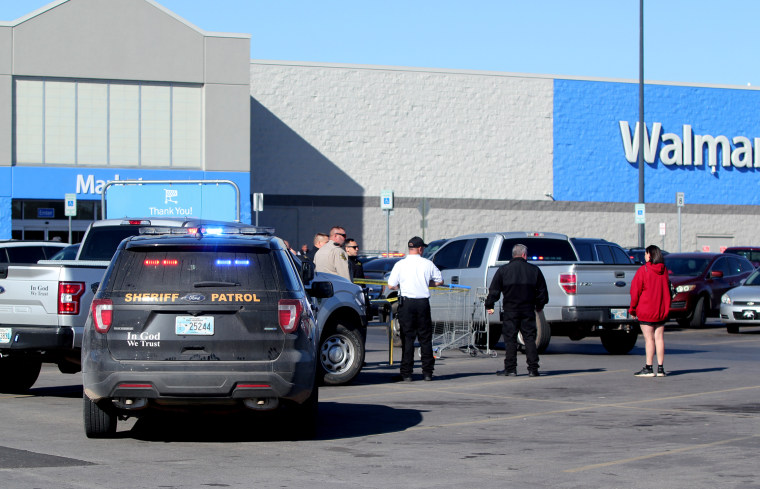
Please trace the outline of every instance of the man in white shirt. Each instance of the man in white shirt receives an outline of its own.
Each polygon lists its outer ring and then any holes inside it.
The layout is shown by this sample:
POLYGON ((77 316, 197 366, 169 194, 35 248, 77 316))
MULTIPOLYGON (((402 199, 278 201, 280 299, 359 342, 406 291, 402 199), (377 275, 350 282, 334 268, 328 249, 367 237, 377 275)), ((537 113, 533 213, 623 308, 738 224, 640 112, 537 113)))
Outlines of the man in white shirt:
POLYGON ((394 265, 388 280, 389 289, 400 289, 399 298, 398 317, 401 331, 402 351, 402 359, 400 367, 400 375, 397 379, 406 382, 411 382, 414 362, 414 343, 417 338, 420 344, 422 373, 425 381, 432 381, 435 360, 432 349, 432 336, 433 330, 429 299, 430 295, 429 287, 443 285, 441 271, 429 260, 421 256, 426 245, 420 237, 416 236, 408 241, 408 256, 394 265))

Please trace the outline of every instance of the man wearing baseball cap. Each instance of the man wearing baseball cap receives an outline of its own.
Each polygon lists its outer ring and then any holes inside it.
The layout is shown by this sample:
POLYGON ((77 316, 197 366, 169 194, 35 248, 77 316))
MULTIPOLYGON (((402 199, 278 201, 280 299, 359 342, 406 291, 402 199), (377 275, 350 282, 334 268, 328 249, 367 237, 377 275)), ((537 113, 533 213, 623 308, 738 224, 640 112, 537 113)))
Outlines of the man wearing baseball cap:
POLYGON ((414 343, 417 338, 420 344, 422 373, 425 381, 432 381, 435 360, 432 349, 432 336, 433 330, 429 299, 430 297, 429 287, 443 285, 441 271, 429 260, 421 256, 427 244, 419 237, 415 236, 408 241, 408 256, 395 264, 388 279, 389 289, 399 289, 399 304, 397 313, 401 330, 402 358, 398 380, 411 383, 414 360, 414 343))

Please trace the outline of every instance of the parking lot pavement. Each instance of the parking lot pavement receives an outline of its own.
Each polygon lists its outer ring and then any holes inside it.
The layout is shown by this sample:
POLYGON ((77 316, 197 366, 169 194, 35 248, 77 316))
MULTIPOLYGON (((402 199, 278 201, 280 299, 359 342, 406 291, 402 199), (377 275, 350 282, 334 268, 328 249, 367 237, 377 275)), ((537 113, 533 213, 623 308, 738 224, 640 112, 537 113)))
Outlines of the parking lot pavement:
POLYGON ((550 487, 571 488, 606 487, 645 488, 760 487, 760 472, 755 461, 760 444, 760 380, 757 353, 760 343, 760 328, 750 328, 731 336, 717 324, 696 331, 671 327, 666 334, 666 368, 671 374, 664 378, 636 378, 632 375, 643 364, 643 339, 630 355, 607 355, 596 337, 573 342, 565 338, 553 338, 548 351, 541 356, 542 377, 528 379, 521 354, 518 378, 497 377, 493 373, 502 366, 502 352, 495 358, 449 350, 437 361, 434 382, 423 382, 418 369, 411 384, 389 382, 399 364, 389 365, 384 329, 369 329, 367 365, 353 385, 320 388, 320 427, 316 441, 292 441, 279 438, 277 427, 266 418, 173 416, 126 425, 115 440, 86 440, 81 426, 81 385, 47 367, 31 396, 0 396, 0 411, 6 426, 0 448, 0 485, 5 488, 160 487, 198 488, 211 486, 244 487, 377 488, 400 487, 550 487))

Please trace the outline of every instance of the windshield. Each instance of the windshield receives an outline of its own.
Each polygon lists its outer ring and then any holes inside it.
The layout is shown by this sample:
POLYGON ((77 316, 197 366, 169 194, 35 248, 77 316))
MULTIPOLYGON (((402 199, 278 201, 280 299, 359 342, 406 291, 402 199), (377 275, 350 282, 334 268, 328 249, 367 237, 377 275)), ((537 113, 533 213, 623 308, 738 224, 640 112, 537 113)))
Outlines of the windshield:
POLYGON ((704 272, 710 262, 710 258, 674 258, 666 256, 665 259, 665 265, 671 275, 694 277, 698 276, 704 272))
POLYGON ((752 272, 746 280, 744 284, 744 285, 749 286, 760 286, 760 270, 754 270, 756 271, 752 272))

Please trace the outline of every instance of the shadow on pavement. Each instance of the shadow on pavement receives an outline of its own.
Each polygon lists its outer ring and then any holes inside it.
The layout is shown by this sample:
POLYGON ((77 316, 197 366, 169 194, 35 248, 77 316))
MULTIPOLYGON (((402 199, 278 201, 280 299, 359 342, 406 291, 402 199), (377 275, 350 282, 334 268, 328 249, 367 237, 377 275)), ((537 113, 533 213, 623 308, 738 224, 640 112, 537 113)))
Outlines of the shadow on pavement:
MULTIPOLYGON (((291 429, 293 418, 286 412, 253 412, 231 413, 204 411, 191 412, 151 413, 137 420, 131 430, 118 432, 116 437, 158 442, 194 442, 207 443, 230 442, 270 442, 299 440, 300 434, 291 429)), ((320 402, 318 427, 315 440, 329 440, 358 437, 402 431, 419 424, 422 420, 423 411, 413 409, 397 409, 377 404, 358 404, 330 402, 320 402)))
POLYGON ((71 398, 82 398, 83 394, 83 388, 81 384, 74 385, 33 388, 28 391, 28 394, 37 397, 48 397, 71 398))

